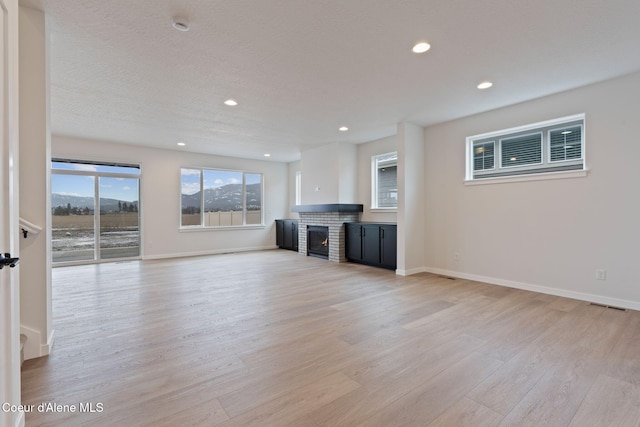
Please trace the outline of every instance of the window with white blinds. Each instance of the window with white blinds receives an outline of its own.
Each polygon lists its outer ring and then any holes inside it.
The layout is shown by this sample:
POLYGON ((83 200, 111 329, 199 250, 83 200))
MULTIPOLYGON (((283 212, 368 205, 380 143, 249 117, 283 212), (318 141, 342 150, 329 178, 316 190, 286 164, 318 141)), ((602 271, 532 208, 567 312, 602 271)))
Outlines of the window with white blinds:
POLYGON ((372 209, 396 209, 398 205, 397 167, 398 161, 397 156, 397 152, 393 152, 379 155, 372 156, 372 201, 371 205, 372 209))
POLYGON ((542 134, 540 133, 526 135, 500 139, 501 155, 501 167, 503 168, 527 165, 536 165, 542 163, 542 134))
POLYGON ((467 138, 467 169, 466 180, 472 180, 566 171, 585 170, 584 153, 584 114, 574 116, 473 136, 467 138))

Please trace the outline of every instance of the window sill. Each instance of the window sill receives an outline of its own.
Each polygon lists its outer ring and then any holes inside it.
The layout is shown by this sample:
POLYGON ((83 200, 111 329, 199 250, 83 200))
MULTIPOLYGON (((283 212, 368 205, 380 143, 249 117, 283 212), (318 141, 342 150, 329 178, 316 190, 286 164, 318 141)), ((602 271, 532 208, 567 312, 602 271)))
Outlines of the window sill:
POLYGON ((265 229, 265 225, 259 225, 255 225, 237 226, 231 226, 209 227, 196 226, 188 227, 180 227, 178 232, 191 232, 214 231, 227 231, 248 230, 252 230, 265 229))
POLYGON ((512 176, 487 178, 471 180, 465 180, 463 184, 471 186, 476 185, 496 184, 516 182, 535 181, 544 180, 563 179, 585 177, 588 175, 588 170, 574 170, 572 171, 550 172, 535 174, 512 176))
POLYGON ((395 213, 397 212, 397 208, 370 208, 370 212, 377 213, 395 213))

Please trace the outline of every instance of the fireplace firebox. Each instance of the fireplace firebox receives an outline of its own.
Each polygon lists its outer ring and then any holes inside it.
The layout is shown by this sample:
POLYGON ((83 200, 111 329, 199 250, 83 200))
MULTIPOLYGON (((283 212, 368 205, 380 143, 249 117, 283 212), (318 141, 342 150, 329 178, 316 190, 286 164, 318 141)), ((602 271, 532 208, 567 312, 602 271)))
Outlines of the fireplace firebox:
POLYGON ((329 259, 329 228, 325 226, 317 226, 309 225, 307 228, 307 252, 309 256, 313 256, 325 259, 329 259))

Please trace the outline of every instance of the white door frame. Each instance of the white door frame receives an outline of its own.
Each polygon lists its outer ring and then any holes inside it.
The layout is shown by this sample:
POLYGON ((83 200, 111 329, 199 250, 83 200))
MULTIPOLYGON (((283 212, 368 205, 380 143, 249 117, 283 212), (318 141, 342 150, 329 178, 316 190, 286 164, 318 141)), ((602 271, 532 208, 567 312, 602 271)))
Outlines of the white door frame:
MULTIPOLYGON (((19 147, 18 134, 19 122, 18 113, 18 0, 0 0, 0 253, 9 252, 13 256, 19 256, 19 228, 18 209, 19 205, 18 186, 18 151, 19 147)), ((0 426, 19 427, 24 425, 24 413, 11 407, 7 408, 4 404, 17 405, 21 403, 20 366, 20 310, 19 265, 14 268, 5 267, 0 272, 0 406, 0 426)))

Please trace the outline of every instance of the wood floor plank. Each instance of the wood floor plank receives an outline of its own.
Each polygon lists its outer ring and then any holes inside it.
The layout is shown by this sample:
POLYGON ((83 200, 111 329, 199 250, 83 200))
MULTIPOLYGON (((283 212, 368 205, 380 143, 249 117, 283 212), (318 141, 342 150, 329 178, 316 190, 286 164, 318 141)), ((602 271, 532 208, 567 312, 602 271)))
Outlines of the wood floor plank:
POLYGON ((364 426, 422 426, 427 425, 441 415, 452 405, 464 396, 480 382, 490 375, 502 365, 502 361, 473 352, 463 359, 452 364, 438 375, 424 382, 421 386, 409 391, 390 404, 377 410, 372 416, 359 425, 364 426))
POLYGON ((281 250, 163 260, 139 261, 57 268, 53 270, 53 323, 57 339, 51 356, 25 361, 22 371, 23 404, 54 402, 58 404, 103 403, 102 413, 26 413, 26 426, 170 426, 255 425, 313 427, 429 425, 581 425, 586 419, 638 427, 634 402, 640 381, 640 313, 631 310, 622 312, 559 297, 425 273, 404 277, 388 271, 351 263, 338 264, 281 250), (598 418, 598 410, 618 415, 598 418))
POLYGON ((428 424, 428 427, 449 427, 453 426, 466 427, 493 427, 498 425, 503 416, 466 397, 460 400, 432 422, 428 424))
POLYGON ((613 426, 640 425, 640 387, 627 382, 600 375, 595 382, 575 415, 571 421, 570 426, 580 427, 589 425, 600 426, 613 426))
POLYGON ((306 414, 335 400, 361 386, 342 373, 335 373, 300 389, 293 390, 284 396, 277 398, 233 418, 226 422, 219 424, 225 426, 233 426, 244 427, 255 426, 259 427, 273 425, 287 425, 306 414))

